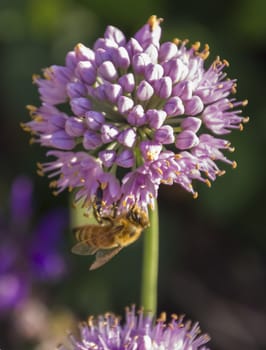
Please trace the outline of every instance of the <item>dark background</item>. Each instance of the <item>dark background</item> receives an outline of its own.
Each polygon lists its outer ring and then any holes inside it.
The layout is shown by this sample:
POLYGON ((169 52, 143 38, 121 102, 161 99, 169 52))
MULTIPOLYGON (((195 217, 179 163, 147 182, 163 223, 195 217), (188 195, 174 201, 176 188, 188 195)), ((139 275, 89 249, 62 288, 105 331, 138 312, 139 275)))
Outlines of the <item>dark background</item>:
MULTIPOLYGON (((200 196, 196 201, 178 187, 162 187, 159 196, 160 222, 159 312, 186 313, 187 317, 200 322, 202 329, 212 336, 210 347, 217 350, 266 350, 266 280, 265 185, 266 109, 265 105, 266 5, 265 0, 199 1, 144 0, 125 1, 119 0, 44 0, 0 0, 0 104, 1 116, 0 139, 0 206, 6 206, 10 185, 17 175, 24 174, 31 177, 35 186, 36 222, 42 213, 53 207, 67 207, 68 202, 67 193, 55 198, 48 189, 48 179, 36 176, 36 162, 44 160, 45 150, 36 145, 28 146, 29 136, 20 129, 19 123, 30 120, 24 105, 39 103, 36 87, 31 84, 31 75, 52 64, 63 64, 66 52, 71 50, 79 41, 90 47, 97 38, 102 36, 107 25, 111 24, 118 27, 129 37, 143 25, 152 13, 164 18, 162 41, 170 40, 174 37, 189 38, 191 43, 197 40, 210 45, 211 53, 207 65, 218 55, 230 61, 230 66, 227 70, 229 78, 238 78, 238 100, 248 98, 249 104, 243 112, 251 117, 243 132, 234 132, 228 136, 237 150, 230 157, 238 162, 237 169, 226 168, 227 174, 217 180, 211 189, 195 184, 200 196)), ((124 306, 139 302, 142 248, 142 240, 122 252, 110 263, 98 271, 88 273, 88 266, 91 260, 70 255, 70 248, 73 243, 70 230, 66 230, 61 247, 68 266, 68 274, 60 282, 34 287, 43 303, 51 310, 65 310, 79 319, 84 319, 89 314, 97 314, 111 310, 119 314, 123 313, 124 306)), ((12 328, 12 323, 1 320, 0 349, 35 349, 35 340, 27 341, 12 328)))

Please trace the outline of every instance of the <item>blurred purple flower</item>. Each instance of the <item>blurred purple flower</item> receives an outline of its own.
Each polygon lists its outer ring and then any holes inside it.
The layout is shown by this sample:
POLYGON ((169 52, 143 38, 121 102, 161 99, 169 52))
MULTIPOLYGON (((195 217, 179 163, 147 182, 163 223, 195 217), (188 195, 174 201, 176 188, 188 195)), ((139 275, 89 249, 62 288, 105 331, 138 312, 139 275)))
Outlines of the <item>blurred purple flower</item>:
POLYGON ((63 258, 59 253, 58 247, 60 238, 63 230, 67 225, 67 212, 61 209, 58 209, 48 212, 40 221, 32 233, 31 222, 31 217, 33 209, 32 197, 33 193, 33 184, 26 176, 20 176, 15 179, 12 185, 10 193, 10 209, 8 219, 1 217, 0 228, 0 238, 1 242, 0 249, 1 262, 0 267, 0 313, 12 309, 25 299, 31 293, 35 283, 42 281, 50 281, 62 277, 65 271, 65 264, 63 258))
POLYGON ((59 350, 71 349, 76 350, 80 349, 87 350, 93 349, 98 350, 116 350, 120 349, 137 350, 195 350, 209 350, 205 345, 209 340, 209 336, 205 334, 200 335, 200 329, 197 323, 193 325, 190 321, 184 322, 184 316, 178 317, 173 314, 170 323, 166 323, 165 314, 162 314, 155 324, 151 316, 144 316, 142 310, 136 315, 134 307, 131 309, 127 309, 126 312, 124 325, 119 324, 121 319, 109 313, 103 316, 99 316, 96 321, 93 317, 89 318, 88 323, 82 323, 80 326, 80 341, 71 334, 69 335, 70 345, 66 347, 63 344, 58 347, 59 350))
POLYGON ((224 155, 224 151, 233 151, 229 141, 218 137, 235 129, 243 130, 243 124, 249 120, 241 116, 241 108, 247 104, 247 100, 238 102, 230 95, 236 92, 236 80, 228 79, 224 70, 228 65, 227 61, 217 58, 207 69, 203 66, 210 52, 207 44, 201 51, 199 41, 187 48, 187 42, 175 39, 171 42, 160 43, 162 19, 151 16, 146 24, 128 41, 120 29, 108 25, 103 37, 97 40, 92 49, 80 44, 66 55, 65 66, 52 66, 44 70, 44 77, 34 76, 33 81, 37 85, 42 103, 40 107, 28 106, 32 120, 22 125, 25 130, 31 132, 33 136, 32 141, 53 149, 46 154, 56 159, 39 166, 39 174, 49 173, 49 177, 58 178, 50 184, 58 193, 66 189, 77 189, 75 200, 83 199, 86 206, 90 207, 93 201, 98 200, 97 193, 102 192, 103 210, 107 213, 116 204, 118 212, 126 210, 132 205, 136 204, 146 210, 148 205, 152 206, 161 183, 169 184, 178 183, 195 197, 197 196, 192 184, 193 180, 198 180, 209 184, 225 172, 220 170, 216 162, 221 161, 236 166, 236 162, 230 160, 224 155), (60 110, 62 104, 68 105, 71 111, 68 115, 60 110), (119 182, 111 196, 107 194, 117 181, 118 177, 119 182), (111 174, 104 183, 99 180, 107 173, 111 174), (141 183, 141 189, 134 184, 141 183))

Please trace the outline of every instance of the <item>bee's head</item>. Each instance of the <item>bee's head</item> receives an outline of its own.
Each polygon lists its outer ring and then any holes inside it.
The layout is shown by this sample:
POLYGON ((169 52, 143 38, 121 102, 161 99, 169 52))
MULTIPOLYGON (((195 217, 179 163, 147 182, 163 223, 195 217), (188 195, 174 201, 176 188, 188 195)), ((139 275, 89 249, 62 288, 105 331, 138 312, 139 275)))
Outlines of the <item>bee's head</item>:
POLYGON ((127 214, 127 219, 136 225, 137 225, 141 226, 143 229, 149 226, 149 220, 148 216, 146 212, 137 207, 133 207, 127 214))

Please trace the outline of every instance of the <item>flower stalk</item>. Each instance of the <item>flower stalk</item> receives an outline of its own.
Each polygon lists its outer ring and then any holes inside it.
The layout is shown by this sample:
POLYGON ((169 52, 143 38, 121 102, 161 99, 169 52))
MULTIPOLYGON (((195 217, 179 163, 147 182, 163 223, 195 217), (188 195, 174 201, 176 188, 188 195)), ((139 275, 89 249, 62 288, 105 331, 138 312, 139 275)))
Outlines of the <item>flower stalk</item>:
POLYGON ((141 297, 141 304, 144 309, 145 313, 149 312, 153 315, 156 315, 157 303, 157 288, 158 272, 159 250, 159 225, 158 208, 157 201, 155 201, 154 209, 149 209, 150 225, 145 231, 144 234, 143 265, 142 272, 141 297))

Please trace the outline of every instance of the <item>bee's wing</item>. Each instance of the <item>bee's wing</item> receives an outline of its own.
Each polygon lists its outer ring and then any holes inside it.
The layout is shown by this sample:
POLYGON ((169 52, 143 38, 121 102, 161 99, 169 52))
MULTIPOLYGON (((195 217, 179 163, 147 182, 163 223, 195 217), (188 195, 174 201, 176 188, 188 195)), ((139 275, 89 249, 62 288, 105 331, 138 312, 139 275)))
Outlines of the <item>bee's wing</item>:
POLYGON ((77 243, 72 247, 71 252, 78 255, 92 255, 96 253, 98 249, 94 247, 89 246, 86 241, 82 241, 77 243))
POLYGON ((90 266, 90 270, 94 270, 100 267, 106 263, 112 258, 119 253, 122 248, 123 247, 119 246, 112 249, 104 250, 98 250, 96 254, 96 258, 92 265, 90 266))

